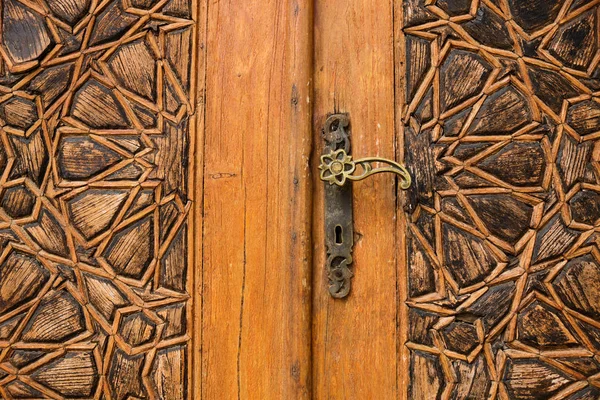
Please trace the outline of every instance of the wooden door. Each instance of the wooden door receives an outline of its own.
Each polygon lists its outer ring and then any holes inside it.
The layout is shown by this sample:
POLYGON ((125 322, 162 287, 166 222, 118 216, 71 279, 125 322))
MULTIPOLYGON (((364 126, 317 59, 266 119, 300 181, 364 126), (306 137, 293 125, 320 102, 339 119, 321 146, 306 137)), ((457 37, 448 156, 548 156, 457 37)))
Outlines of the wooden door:
POLYGON ((600 397, 600 261, 597 235, 600 203, 599 136, 599 6, 597 1, 441 0, 407 0, 399 1, 315 2, 315 140, 317 152, 321 151, 319 132, 325 115, 333 110, 350 114, 352 150, 356 157, 376 155, 403 161, 414 176, 413 186, 403 194, 389 175, 354 183, 355 242, 352 293, 343 301, 328 298, 324 266, 322 189, 315 183, 313 372, 314 398, 505 399, 591 399, 600 397))
POLYGON ((0 398, 5 399, 549 399, 600 399, 600 207, 600 0, 1 0, 0 13, 0 398), (379 156, 405 163, 413 177, 412 187, 403 192, 392 175, 381 174, 353 184, 354 238, 352 291, 344 300, 330 297, 325 266, 323 184, 317 175, 324 120, 333 112, 348 113, 354 157, 379 156))
POLYGON ((310 2, 229 3, 198 0, 5 0, 0 5, 0 399, 69 398, 124 399, 269 398, 310 398, 310 177, 308 160, 310 149, 310 92, 312 8, 310 2))

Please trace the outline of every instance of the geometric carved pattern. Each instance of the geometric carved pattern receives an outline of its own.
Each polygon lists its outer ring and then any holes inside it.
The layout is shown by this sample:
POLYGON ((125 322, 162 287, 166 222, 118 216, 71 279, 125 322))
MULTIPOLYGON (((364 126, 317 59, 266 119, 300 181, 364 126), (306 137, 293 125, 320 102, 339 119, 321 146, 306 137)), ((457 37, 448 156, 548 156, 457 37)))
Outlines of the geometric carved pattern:
POLYGON ((599 40, 600 8, 598 0, 403 0, 406 59, 405 158, 415 179, 408 196, 408 300, 410 367, 409 398, 432 398, 600 399, 600 51, 599 40))
POLYGON ((189 393, 190 331, 188 320, 191 307, 188 256, 189 173, 188 164, 194 106, 194 4, 189 0, 3 0, 0 8, 0 398, 185 399, 189 393))

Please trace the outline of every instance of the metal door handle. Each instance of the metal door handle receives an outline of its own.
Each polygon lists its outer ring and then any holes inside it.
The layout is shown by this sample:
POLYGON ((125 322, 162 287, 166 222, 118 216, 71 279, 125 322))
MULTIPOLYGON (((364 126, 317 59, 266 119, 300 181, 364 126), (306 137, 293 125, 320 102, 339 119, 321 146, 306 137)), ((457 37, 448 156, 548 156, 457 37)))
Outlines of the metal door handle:
POLYGON ((353 224, 352 186, 349 182, 361 180, 378 173, 390 172, 399 176, 399 186, 403 189, 408 189, 411 184, 411 176, 404 166, 394 161, 378 157, 372 157, 353 160, 350 151, 349 118, 347 114, 333 114, 328 117, 324 125, 323 136, 325 143, 324 153, 321 157, 320 170, 320 179, 325 182, 325 235, 327 254, 326 266, 329 280, 329 292, 333 298, 344 298, 350 293, 352 273, 353 224), (384 164, 378 167, 374 164, 384 164))
POLYGON ((411 178, 409 173, 404 166, 394 161, 378 157, 371 157, 353 160, 351 155, 348 155, 343 148, 338 150, 330 150, 330 152, 321 156, 321 163, 319 167, 321 171, 320 178, 331 185, 335 184, 339 186, 343 186, 347 180, 358 181, 378 173, 389 172, 397 174, 400 178, 400 187, 407 190, 411 184, 411 178), (380 163, 390 165, 386 167, 374 167, 373 163, 380 163), (357 175, 353 174, 358 171, 357 166, 363 168, 357 175))

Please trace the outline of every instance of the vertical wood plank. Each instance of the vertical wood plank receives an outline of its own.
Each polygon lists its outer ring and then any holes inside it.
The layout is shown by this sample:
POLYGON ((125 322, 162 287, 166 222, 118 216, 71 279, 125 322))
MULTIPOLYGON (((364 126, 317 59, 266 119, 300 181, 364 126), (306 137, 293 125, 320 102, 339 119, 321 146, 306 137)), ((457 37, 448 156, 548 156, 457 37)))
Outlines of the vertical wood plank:
MULTIPOLYGON (((323 240, 323 184, 315 178, 314 261, 314 282, 313 365, 314 397, 320 399, 391 399, 397 396, 396 365, 396 293, 395 182, 392 176, 379 175, 354 184, 354 206, 355 238, 352 291, 345 300, 334 300, 328 295, 323 240)), ((321 152, 320 130, 327 114, 335 111, 348 112, 350 117, 353 152, 355 157, 370 156, 394 157, 394 107, 393 12, 391 2, 384 0, 320 0, 315 4, 315 104, 314 115, 315 137, 318 144, 317 152, 321 152)))
POLYGON ((220 1, 208 5, 207 74, 204 185, 202 356, 203 399, 301 399, 310 397, 310 352, 311 262, 310 253, 311 181, 308 162, 311 146, 311 112, 312 6, 309 0, 270 1, 257 2, 220 1))
MULTIPOLYGON (((397 206, 396 242, 397 262, 396 266, 397 276, 397 328, 398 332, 397 339, 397 375, 398 389, 397 398, 403 400, 407 399, 409 379, 409 361, 410 353, 405 345, 408 340, 409 322, 408 308, 406 304, 408 284, 406 241, 407 220, 403 209, 407 197, 405 191, 399 191, 397 206)), ((406 49, 402 24, 404 12, 403 0, 393 0, 394 69, 395 83, 394 103, 395 135, 397 159, 404 164, 405 158, 404 127, 401 110, 405 103, 406 67, 404 62, 406 55, 406 49)))
POLYGON ((192 292, 194 306, 188 310, 188 319, 192 324, 192 341, 191 352, 192 368, 189 368, 188 380, 192 385, 190 393, 194 399, 202 399, 202 351, 203 283, 203 236, 204 160, 205 114, 206 74, 206 51, 208 10, 208 0, 196 0, 195 5, 195 11, 197 26, 195 47, 196 51, 196 60, 195 69, 197 86, 195 91, 196 115, 195 133, 193 137, 190 158, 190 174, 194 176, 193 185, 190 189, 193 203, 191 229, 188 230, 188 243, 192 244, 192 251, 190 251, 190 265, 193 266, 192 292))

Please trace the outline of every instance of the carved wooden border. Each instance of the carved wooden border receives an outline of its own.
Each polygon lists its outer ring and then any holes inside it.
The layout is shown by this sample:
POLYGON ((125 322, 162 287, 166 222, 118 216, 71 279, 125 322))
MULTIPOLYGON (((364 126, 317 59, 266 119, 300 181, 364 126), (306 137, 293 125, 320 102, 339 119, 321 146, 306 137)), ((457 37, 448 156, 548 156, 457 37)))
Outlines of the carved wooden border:
POLYGON ((197 239, 201 226, 201 188, 203 147, 197 144, 204 122, 204 62, 206 27, 206 1, 91 0, 87 2, 9 0, 3 3, 0 33, 0 126, 1 145, 0 209, 2 309, 0 313, 0 394, 4 397, 118 397, 125 392, 149 398, 196 398, 201 363, 194 348, 200 341, 199 316, 201 243, 197 239), (173 369, 164 361, 171 356, 160 349, 178 346, 180 369, 173 369))
POLYGON ((599 1, 441 0, 403 0, 399 48, 401 81, 397 120, 402 127, 405 157, 417 184, 407 196, 407 259, 403 317, 406 333, 400 343, 408 398, 450 398, 456 396, 515 398, 534 396, 542 398, 596 397, 600 394, 598 288, 600 261, 597 235, 600 217, 600 176, 598 166, 598 142, 600 123, 598 119, 599 1))

